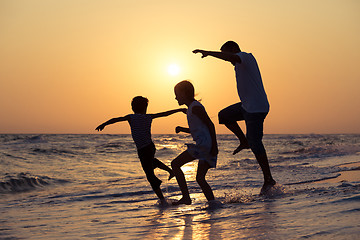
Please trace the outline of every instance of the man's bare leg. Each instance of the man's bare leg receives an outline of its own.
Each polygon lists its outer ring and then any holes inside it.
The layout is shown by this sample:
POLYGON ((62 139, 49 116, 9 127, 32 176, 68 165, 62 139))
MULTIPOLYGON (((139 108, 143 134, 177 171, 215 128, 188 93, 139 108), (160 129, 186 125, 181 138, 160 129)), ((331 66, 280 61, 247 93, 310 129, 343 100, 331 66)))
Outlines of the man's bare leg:
POLYGON ((250 147, 246 138, 246 137, 241 129, 237 123, 236 121, 235 123, 225 124, 226 127, 232 132, 236 135, 240 142, 239 146, 234 150, 233 155, 234 155, 244 149, 249 149, 250 147))
POLYGON ((266 152, 262 154, 255 154, 255 156, 262 170, 264 178, 264 183, 262 188, 260 194, 261 195, 265 194, 270 188, 276 184, 276 182, 272 177, 270 169, 266 152))

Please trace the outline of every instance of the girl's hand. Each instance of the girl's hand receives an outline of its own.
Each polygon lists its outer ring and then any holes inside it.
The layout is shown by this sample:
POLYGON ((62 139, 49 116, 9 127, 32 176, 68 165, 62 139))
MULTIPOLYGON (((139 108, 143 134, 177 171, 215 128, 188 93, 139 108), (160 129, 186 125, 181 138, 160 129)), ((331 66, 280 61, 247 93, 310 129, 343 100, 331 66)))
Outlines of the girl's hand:
POLYGON ((175 132, 178 134, 180 132, 181 132, 182 127, 178 126, 175 128, 175 132))

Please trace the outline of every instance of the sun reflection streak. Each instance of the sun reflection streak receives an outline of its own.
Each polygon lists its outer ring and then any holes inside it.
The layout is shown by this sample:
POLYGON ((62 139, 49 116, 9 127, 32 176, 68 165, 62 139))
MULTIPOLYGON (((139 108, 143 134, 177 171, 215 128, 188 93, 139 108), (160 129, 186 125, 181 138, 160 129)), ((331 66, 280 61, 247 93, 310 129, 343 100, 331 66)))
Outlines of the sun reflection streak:
POLYGON ((193 161, 193 162, 188 163, 182 166, 181 168, 184 174, 187 181, 195 181, 196 179, 197 163, 197 161, 193 161))
POLYGON ((201 215, 195 215, 193 219, 193 226, 194 230, 193 234, 192 239, 197 240, 210 239, 210 233, 212 225, 212 222, 206 220, 210 220, 210 214, 206 213, 205 213, 201 215))

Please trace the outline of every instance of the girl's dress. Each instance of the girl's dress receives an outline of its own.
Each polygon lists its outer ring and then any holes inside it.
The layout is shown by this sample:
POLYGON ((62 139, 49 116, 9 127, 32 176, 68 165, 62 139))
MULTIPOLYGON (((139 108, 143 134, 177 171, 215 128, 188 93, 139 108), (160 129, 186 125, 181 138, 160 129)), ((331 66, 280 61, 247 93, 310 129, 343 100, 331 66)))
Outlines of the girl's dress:
POLYGON ((209 164, 211 168, 215 168, 217 161, 217 156, 212 156, 210 153, 212 145, 212 141, 209 129, 201 120, 200 118, 195 115, 192 111, 193 107, 197 106, 201 107, 205 109, 203 105, 199 102, 195 100, 189 106, 187 112, 187 118, 190 131, 194 141, 197 143, 195 144, 186 144, 188 148, 187 150, 192 156, 200 161, 205 161, 209 164))

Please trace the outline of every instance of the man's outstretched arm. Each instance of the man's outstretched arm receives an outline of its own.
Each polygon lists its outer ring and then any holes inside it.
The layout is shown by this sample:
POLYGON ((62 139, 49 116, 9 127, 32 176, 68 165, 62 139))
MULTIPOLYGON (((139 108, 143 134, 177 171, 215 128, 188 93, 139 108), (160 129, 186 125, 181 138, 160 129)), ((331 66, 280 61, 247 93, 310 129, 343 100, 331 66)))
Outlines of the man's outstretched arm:
POLYGON ((210 51, 203 50, 197 49, 192 51, 194 52, 192 53, 200 53, 202 54, 202 58, 204 58, 208 56, 211 56, 222 60, 231 62, 232 63, 237 63, 235 62, 241 63, 241 60, 239 56, 235 54, 226 52, 210 51))

